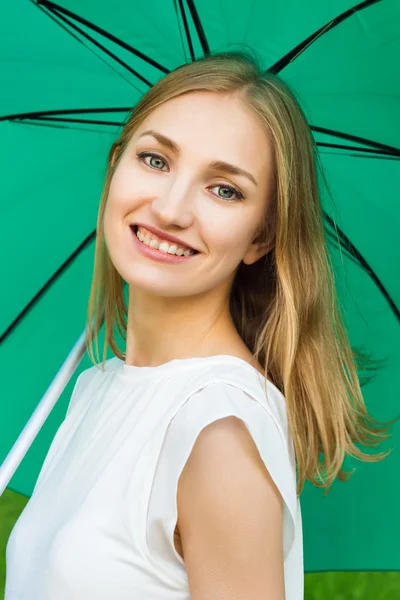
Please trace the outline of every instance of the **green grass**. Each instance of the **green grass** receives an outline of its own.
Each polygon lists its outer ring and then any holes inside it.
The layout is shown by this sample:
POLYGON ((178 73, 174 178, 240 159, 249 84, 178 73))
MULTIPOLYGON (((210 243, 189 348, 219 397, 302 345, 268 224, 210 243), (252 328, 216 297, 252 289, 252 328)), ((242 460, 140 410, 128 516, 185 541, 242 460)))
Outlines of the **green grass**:
MULTIPOLYGON (((305 600, 400 600, 400 572, 345 572, 336 573, 311 573, 305 575, 305 600)), ((8 538, 19 515, 29 499, 6 489, 0 500, 0 599, 4 600, 5 574, 5 550, 8 538)))
POLYGON ((4 600, 5 584, 5 552, 8 538, 15 523, 26 504, 27 504, 28 500, 25 496, 18 494, 6 489, 0 499, 0 596, 1 600, 4 600))
POLYGON ((311 573, 305 575, 305 600, 398 600, 400 597, 400 572, 338 572, 336 573, 311 573))

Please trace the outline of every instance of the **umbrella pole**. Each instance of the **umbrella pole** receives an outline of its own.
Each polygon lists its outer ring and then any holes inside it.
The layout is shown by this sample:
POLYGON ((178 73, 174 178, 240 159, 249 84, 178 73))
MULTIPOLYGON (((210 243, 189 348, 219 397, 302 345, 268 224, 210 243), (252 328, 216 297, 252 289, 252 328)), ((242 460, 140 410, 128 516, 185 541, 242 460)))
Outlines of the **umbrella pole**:
POLYGON ((86 328, 76 342, 33 413, 23 429, 0 467, 0 498, 8 484, 43 425, 79 364, 86 350, 85 346, 86 328))

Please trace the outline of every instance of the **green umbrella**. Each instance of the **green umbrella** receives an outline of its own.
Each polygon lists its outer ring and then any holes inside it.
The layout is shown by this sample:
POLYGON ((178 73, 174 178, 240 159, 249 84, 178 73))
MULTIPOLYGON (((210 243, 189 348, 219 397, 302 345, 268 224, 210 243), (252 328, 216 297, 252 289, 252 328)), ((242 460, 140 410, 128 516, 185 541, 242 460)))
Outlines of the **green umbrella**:
MULTIPOLYGON (((123 0, 88 2, 69 0, 60 3, 15 1, 0 8, 1 93, 0 110, 2 189, 1 279, 3 288, 0 318, 2 379, 0 454, 4 462, 0 480, 12 490, 30 496, 52 440, 63 419, 77 375, 92 364, 86 355, 75 369, 83 354, 83 332, 92 272, 96 217, 109 149, 130 109, 151 86, 175 67, 212 52, 250 47, 256 51, 267 70, 277 74, 295 90, 308 117, 331 193, 322 188, 325 221, 340 295, 352 344, 371 351, 374 357, 386 359, 376 377, 362 388, 367 408, 381 422, 396 417, 400 379, 398 334, 400 283, 398 275, 399 175, 400 140, 399 115, 400 78, 398 74, 400 6, 397 0, 370 0, 357 4, 347 0, 298 2, 294 0, 241 2, 207 0, 140 3, 123 0)), ((335 482, 326 498, 322 490, 307 483, 301 498, 303 518, 305 571, 342 570, 400 570, 398 500, 400 493, 400 456, 395 449, 384 462, 369 464, 348 460, 344 469, 357 468, 348 482, 335 482)), ((380 446, 379 451, 395 445, 400 432, 394 426, 392 439, 380 446)))

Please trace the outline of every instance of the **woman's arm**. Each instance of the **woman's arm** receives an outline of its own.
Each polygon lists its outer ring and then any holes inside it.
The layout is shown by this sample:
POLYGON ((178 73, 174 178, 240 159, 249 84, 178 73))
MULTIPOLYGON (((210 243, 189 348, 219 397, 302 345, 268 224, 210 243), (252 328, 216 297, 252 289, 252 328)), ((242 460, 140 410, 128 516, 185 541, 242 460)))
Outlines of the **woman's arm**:
POLYGON ((178 524, 188 578, 191 600, 284 600, 283 545, 282 523, 283 519, 283 503, 282 498, 268 471, 244 422, 236 417, 230 416, 212 422, 201 431, 179 479, 177 496, 178 514, 178 524))

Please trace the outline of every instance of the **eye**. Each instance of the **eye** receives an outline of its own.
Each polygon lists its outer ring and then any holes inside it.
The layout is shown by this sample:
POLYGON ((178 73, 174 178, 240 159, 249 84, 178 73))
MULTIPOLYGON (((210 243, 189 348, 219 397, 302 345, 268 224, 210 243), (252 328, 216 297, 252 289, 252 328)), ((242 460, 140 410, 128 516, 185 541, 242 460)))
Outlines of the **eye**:
MULTIPOLYGON (((212 187, 218 187, 222 189, 223 190, 227 190, 232 193, 236 195, 236 201, 239 201, 244 199, 244 197, 242 193, 236 188, 232 186, 224 184, 219 184, 215 186, 212 187)), ((220 196, 218 195, 219 198, 230 201, 234 201, 231 196, 227 197, 228 196, 220 196)))
MULTIPOLYGON (((230 185, 224 184, 220 184, 211 187, 212 190, 215 187, 219 187, 224 190, 228 190, 228 191, 236 196, 235 200, 230 196, 218 196, 218 197, 229 202, 236 201, 240 201, 244 199, 243 195, 238 188, 230 185)), ((152 166, 143 159, 148 157, 153 158, 160 161, 166 165, 166 161, 159 155, 157 153, 149 152, 142 152, 137 154, 139 161, 144 163, 147 166, 155 170, 164 170, 157 167, 152 166)))
POLYGON ((166 163, 162 157, 155 153, 147 152, 144 152, 137 154, 138 159, 145 164, 151 168, 155 169, 156 170, 163 170, 157 167, 158 166, 155 167, 145 161, 144 159, 149 156, 153 158, 166 164, 166 163))

